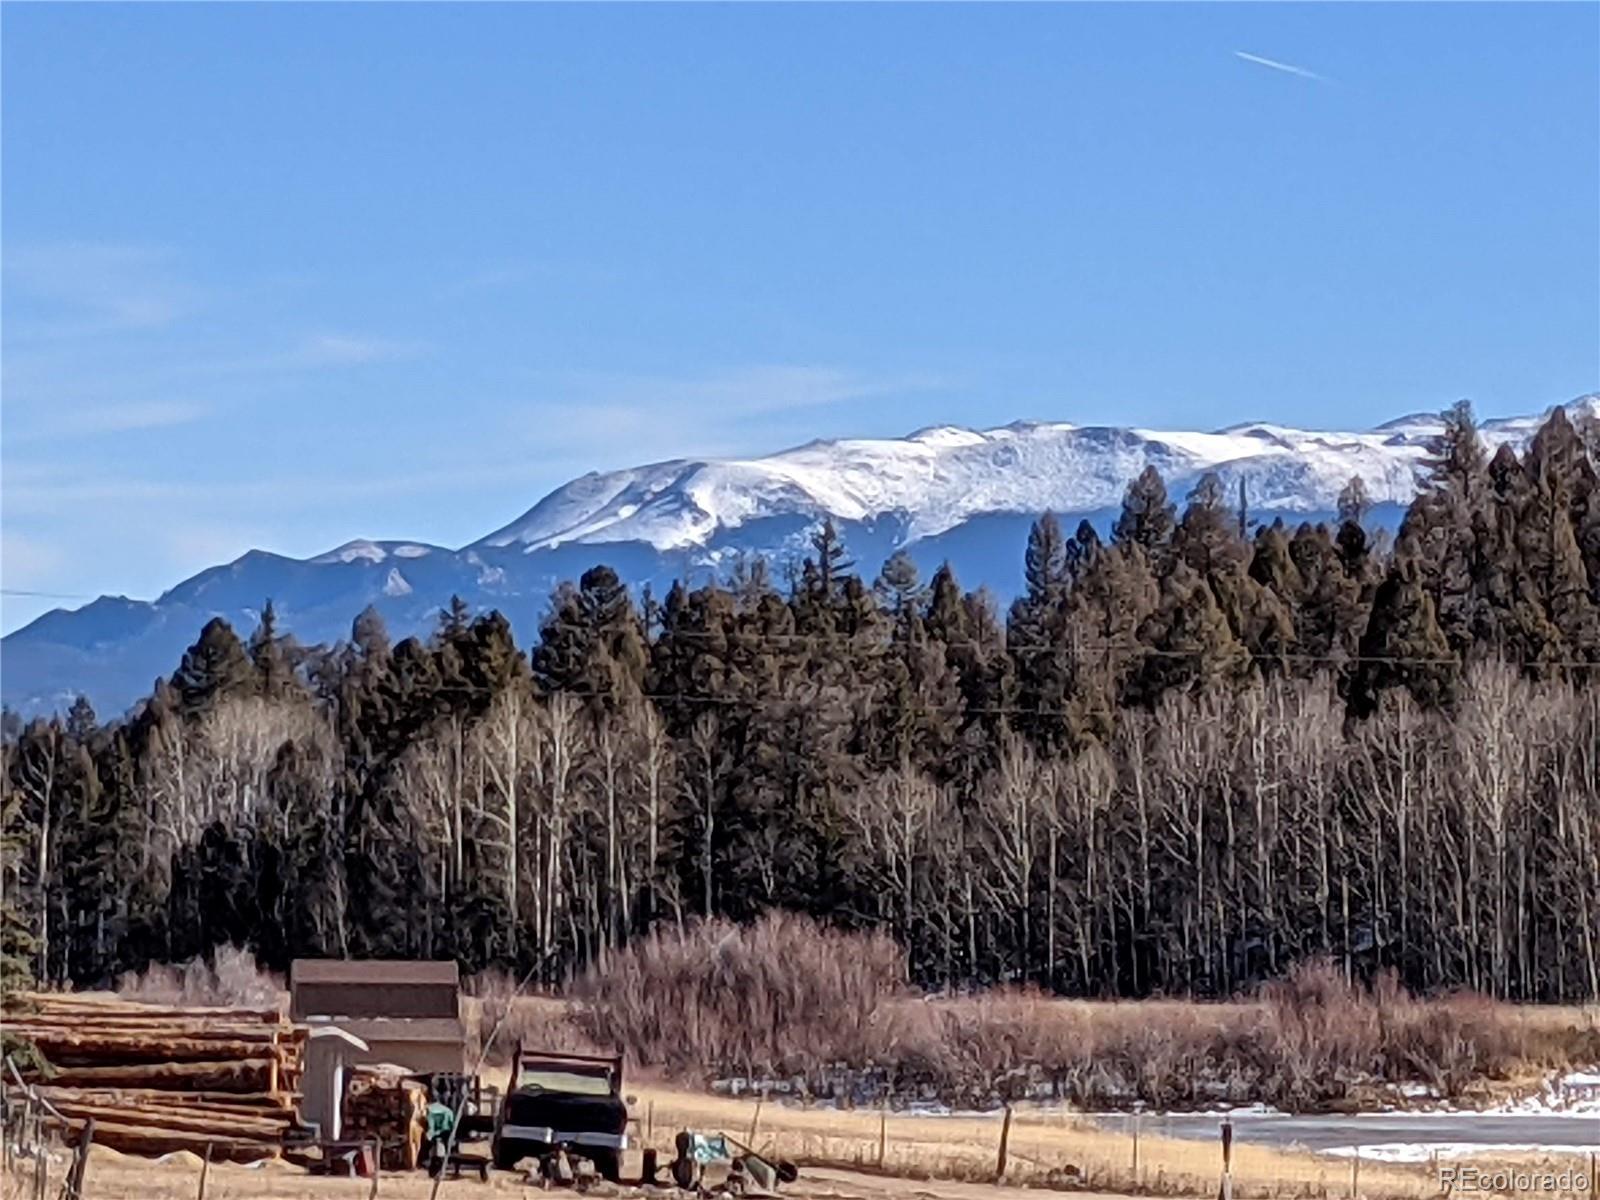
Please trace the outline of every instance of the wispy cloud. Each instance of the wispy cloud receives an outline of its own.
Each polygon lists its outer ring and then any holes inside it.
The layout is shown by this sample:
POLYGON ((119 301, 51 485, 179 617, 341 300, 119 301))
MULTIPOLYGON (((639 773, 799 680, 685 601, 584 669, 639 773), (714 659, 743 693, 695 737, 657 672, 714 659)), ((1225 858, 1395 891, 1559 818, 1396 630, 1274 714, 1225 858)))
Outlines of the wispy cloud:
POLYGON ((702 418, 721 419, 733 416, 760 416, 937 389, 948 385, 946 380, 930 374, 870 374, 842 368, 816 365, 764 364, 718 370, 692 376, 668 376, 604 373, 571 374, 552 381, 551 389, 567 393, 568 403, 581 405, 622 406, 646 405, 685 411, 702 418))
POLYGON ((177 278, 173 251, 163 247, 73 241, 8 246, 4 256, 5 287, 49 315, 25 323, 21 332, 46 336, 81 335, 98 331, 149 329, 165 326, 200 304, 199 290, 177 278))
POLYGON ((211 411, 207 405, 184 401, 150 401, 138 402, 93 403, 77 405, 57 401, 37 423, 7 430, 7 437, 15 443, 46 441, 59 438, 77 438, 176 427, 204 419, 211 411))
POLYGON ((1306 68, 1239 50, 1233 51, 1235 58, 1281 72, 1320 82, 1326 82, 1325 77, 1306 68))
POLYGON ((420 343, 338 333, 322 333, 305 338, 300 344, 279 359, 279 365, 295 368, 344 367, 366 365, 415 357, 426 348, 420 343))
POLYGON ((23 535, 12 528, 0 532, 0 566, 8 591, 23 591, 36 589, 54 581, 54 573, 65 564, 66 558, 59 546, 34 537, 23 535))
POLYGON ((61 467, 32 464, 7 464, 4 499, 8 516, 55 516, 74 507, 90 509, 112 506, 125 512, 134 509, 208 508, 217 511, 270 504, 282 512, 322 511, 331 503, 352 503, 376 498, 457 493, 463 486, 498 482, 523 483, 538 475, 542 464, 523 454, 510 459, 462 461, 422 470, 354 476, 334 476, 269 474, 228 480, 188 480, 112 474, 87 474, 61 467))
POLYGON ((756 364, 682 376, 605 373, 565 373, 537 383, 537 424, 531 427, 539 449, 552 459, 595 463, 654 460, 691 453, 698 456, 746 453, 757 435, 761 450, 772 451, 789 433, 783 417, 896 396, 934 391, 951 386, 947 378, 927 373, 869 373, 826 365, 756 364))

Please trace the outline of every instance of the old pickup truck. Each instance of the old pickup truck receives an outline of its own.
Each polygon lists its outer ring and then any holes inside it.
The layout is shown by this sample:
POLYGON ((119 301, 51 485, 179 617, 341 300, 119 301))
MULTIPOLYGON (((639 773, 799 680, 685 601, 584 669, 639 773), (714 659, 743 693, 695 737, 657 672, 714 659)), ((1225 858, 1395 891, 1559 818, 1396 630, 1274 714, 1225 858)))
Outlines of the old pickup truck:
POLYGON ((608 1180, 618 1180, 622 1153, 627 1146, 628 1107, 622 1095, 622 1058, 528 1051, 517 1045, 510 1081, 497 1115, 491 1150, 496 1167, 510 1170, 523 1158, 540 1158, 561 1147, 592 1161, 597 1171, 608 1180))

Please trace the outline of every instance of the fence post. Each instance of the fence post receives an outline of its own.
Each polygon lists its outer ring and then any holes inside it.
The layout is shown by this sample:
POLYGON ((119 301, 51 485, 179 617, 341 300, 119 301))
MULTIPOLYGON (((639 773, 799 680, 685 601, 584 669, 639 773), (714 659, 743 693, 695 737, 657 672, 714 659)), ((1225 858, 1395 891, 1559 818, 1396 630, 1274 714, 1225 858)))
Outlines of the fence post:
POLYGON ((1359 1172, 1361 1156, 1361 1146, 1356 1146, 1351 1162, 1351 1177, 1350 1190, 1351 1200, 1355 1200, 1359 1195, 1359 1172))
POLYGON ((65 1191, 66 1200, 80 1200, 82 1193, 82 1185, 90 1149, 93 1143, 95 1119, 91 1117, 85 1121, 68 1175, 65 1191))
POLYGON ((654 1100, 650 1099, 647 1103, 646 1128, 646 1143, 653 1142, 653 1126, 654 1100))
POLYGON ((50 1160, 40 1114, 36 1111, 33 1118, 33 1131, 32 1143, 34 1148, 35 1164, 33 1184, 35 1200, 45 1200, 49 1185, 50 1160))
POLYGON ((756 1151, 757 1138, 762 1105, 764 1101, 764 1092, 757 1099, 748 1135, 746 1141, 752 1152, 756 1151))
POLYGON ((1007 1102, 1005 1106, 1002 1126, 998 1149, 996 1175, 996 1183, 1003 1182, 1007 1166, 1007 1159, 1009 1135, 1012 1123, 1013 1111, 1011 1104, 1007 1102))
POLYGON ((880 1171, 884 1169, 886 1160, 886 1143, 888 1100, 886 1096, 882 1102, 880 1113, 880 1131, 878 1147, 877 1165, 880 1171))
POLYGON ((1231 1120, 1225 1118, 1220 1127, 1223 1161, 1223 1166, 1219 1192, 1220 1200, 1232 1200, 1231 1157, 1233 1138, 1233 1126, 1231 1120))
POLYGON ((1142 1113, 1135 1112, 1134 1119, 1132 1141, 1132 1182, 1135 1189, 1139 1187, 1140 1179, 1139 1144, 1142 1113))

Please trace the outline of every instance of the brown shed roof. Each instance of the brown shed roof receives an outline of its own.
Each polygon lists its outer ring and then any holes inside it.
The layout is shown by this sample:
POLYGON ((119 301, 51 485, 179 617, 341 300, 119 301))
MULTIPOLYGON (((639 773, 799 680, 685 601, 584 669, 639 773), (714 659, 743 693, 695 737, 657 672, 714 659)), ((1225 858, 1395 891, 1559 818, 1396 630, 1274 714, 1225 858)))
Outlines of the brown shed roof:
POLYGON ((394 985, 419 984, 459 986, 459 965, 453 961, 296 959, 291 965, 291 987, 298 984, 371 984, 394 985))
POLYGON ((459 1020, 443 1018, 392 1019, 372 1018, 353 1018, 322 1022, 310 1022, 313 1029, 321 1025, 334 1026, 369 1043, 424 1042, 465 1043, 465 1028, 459 1020))

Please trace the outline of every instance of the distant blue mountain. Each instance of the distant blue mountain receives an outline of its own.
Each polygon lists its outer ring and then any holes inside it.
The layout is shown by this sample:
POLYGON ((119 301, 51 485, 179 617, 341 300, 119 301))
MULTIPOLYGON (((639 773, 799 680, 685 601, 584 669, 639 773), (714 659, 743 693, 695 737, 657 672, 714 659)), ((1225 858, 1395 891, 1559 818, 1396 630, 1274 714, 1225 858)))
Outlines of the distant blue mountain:
MULTIPOLYGON (((1104 529, 1118 510, 1123 489, 1147 464, 1158 467, 1178 501, 1208 469, 1219 473, 1231 496, 1242 481, 1251 512, 1259 520, 1327 519, 1345 482, 1359 474, 1375 503, 1374 520, 1392 526, 1415 493, 1418 469, 1439 420, 1419 414, 1360 433, 1306 431, 1258 422, 1206 434, 1022 422, 986 432, 939 426, 899 439, 820 441, 759 459, 679 460, 579 478, 551 493, 516 521, 461 549, 402 542, 355 541, 305 561, 253 550, 178 584, 152 602, 105 596, 73 611, 54 610, 3 639, 0 699, 24 714, 63 709, 83 693, 103 716, 122 712, 171 670, 206 621, 221 615, 246 637, 270 598, 283 628, 307 644, 347 639, 354 616, 375 605, 396 638, 430 631, 454 594, 477 610, 500 609, 524 643, 533 639, 554 587, 598 563, 608 564, 633 585, 663 593, 675 578, 693 584, 728 576, 743 556, 764 556, 780 584, 806 555, 809 537, 825 518, 833 519, 859 572, 870 579, 893 550, 905 548, 927 575, 948 559, 965 586, 987 586, 1002 603, 1019 590, 1027 528, 1042 511, 1055 511, 1069 528, 1085 517, 1104 529)), ((1544 414, 1484 423, 1485 442, 1523 445, 1543 420, 1544 414)), ((1600 394, 1569 404, 1569 414, 1600 415, 1600 394)))

